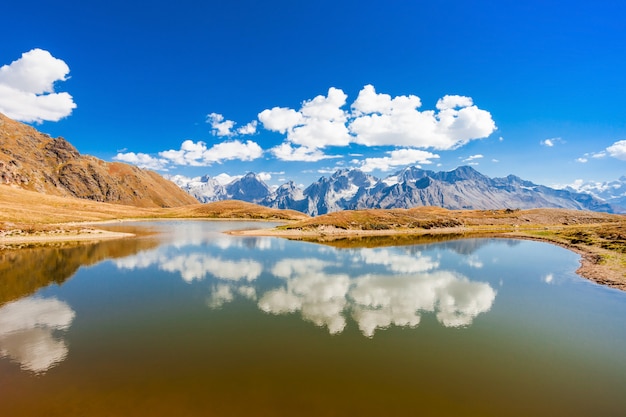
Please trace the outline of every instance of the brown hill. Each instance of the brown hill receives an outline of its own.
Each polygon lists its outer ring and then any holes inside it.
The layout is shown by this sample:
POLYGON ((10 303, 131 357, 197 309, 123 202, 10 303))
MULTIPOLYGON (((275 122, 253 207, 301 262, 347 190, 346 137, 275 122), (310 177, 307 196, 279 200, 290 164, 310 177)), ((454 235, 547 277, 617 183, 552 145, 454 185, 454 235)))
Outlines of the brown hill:
POLYGON ((62 137, 53 138, 25 124, 17 122, 0 114, 0 183, 51 195, 76 197, 101 202, 107 202, 144 207, 171 207, 197 203, 195 199, 171 182, 152 171, 144 170, 128 164, 102 161, 94 157, 80 154, 77 149, 62 137))
POLYGON ((223 201, 203 204, 199 203, 171 208, 143 207, 98 202, 72 197, 63 197, 43 194, 10 186, 0 186, 0 247, 5 234, 15 229, 29 230, 35 232, 59 229, 60 225, 75 222, 96 222, 129 219, 188 218, 205 218, 209 219, 222 218, 286 221, 306 219, 307 215, 297 211, 274 209, 239 201, 223 201))

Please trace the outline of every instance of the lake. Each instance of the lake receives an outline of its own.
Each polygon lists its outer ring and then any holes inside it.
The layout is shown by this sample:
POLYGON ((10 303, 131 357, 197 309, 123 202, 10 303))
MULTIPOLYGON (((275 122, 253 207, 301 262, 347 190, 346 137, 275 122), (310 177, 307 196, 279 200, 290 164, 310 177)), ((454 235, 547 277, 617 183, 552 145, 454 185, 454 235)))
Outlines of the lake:
POLYGON ((86 244, 0 252, 0 416, 275 416, 412 415, 429 416, 623 416, 626 405, 626 293, 597 285, 575 275, 580 256, 562 248, 542 242, 500 239, 467 239, 395 246, 345 248, 266 237, 240 237, 224 234, 226 230, 273 226, 268 223, 192 221, 176 221, 113 225, 116 230, 149 231, 140 238, 86 244))

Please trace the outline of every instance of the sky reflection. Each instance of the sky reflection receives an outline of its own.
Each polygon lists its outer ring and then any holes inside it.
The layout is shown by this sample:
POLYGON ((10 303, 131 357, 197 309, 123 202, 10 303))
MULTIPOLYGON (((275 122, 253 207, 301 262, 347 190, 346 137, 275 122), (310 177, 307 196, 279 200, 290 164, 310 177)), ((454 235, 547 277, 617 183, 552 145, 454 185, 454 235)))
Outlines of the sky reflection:
MULTIPOLYGON (((439 322, 445 327, 458 327, 469 326, 477 316, 490 310, 497 292, 487 283, 471 281, 460 272, 443 268, 441 261, 442 251, 422 252, 423 246, 412 246, 337 250, 321 245, 294 243, 288 253, 279 239, 263 238, 248 239, 235 237, 216 232, 208 233, 192 223, 182 223, 160 247, 113 262, 120 269, 137 269, 154 268, 175 274, 188 283, 210 279, 214 279, 205 302, 212 309, 220 308, 238 298, 243 298, 255 303, 262 312, 277 315, 299 313, 304 320, 325 328, 333 335, 344 331, 350 319, 354 321, 364 336, 373 337, 376 331, 392 326, 417 327, 424 313, 434 314, 439 322), (295 253, 294 244, 301 250, 295 253)), ((467 242, 461 242, 462 248, 456 248, 453 242, 447 242, 444 251, 471 253, 481 245, 468 246, 467 242)), ((471 255, 465 263, 473 269, 480 268, 483 262, 475 255, 471 255)))
POLYGON ((76 314, 68 304, 55 298, 44 298, 28 297, 5 305, 0 308, 0 356, 7 357, 20 364, 22 369, 38 373, 42 373, 64 360, 68 353, 68 347, 64 340, 55 337, 56 332, 68 330, 76 314))

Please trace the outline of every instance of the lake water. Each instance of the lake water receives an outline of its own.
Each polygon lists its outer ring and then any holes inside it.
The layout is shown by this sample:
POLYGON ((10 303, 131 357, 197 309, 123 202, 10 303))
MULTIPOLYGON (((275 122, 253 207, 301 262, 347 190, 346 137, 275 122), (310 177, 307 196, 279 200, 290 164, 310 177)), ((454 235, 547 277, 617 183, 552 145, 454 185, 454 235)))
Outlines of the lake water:
POLYGON ((492 239, 471 239, 398 246, 342 248, 275 238, 234 237, 221 232, 232 229, 271 226, 263 223, 182 221, 123 225, 160 233, 139 238, 68 247, 24 249, 0 252, 0 416, 338 416, 349 415, 492 416, 624 416, 626 411, 626 293, 593 284, 575 275, 580 257, 562 248, 541 242, 492 239))

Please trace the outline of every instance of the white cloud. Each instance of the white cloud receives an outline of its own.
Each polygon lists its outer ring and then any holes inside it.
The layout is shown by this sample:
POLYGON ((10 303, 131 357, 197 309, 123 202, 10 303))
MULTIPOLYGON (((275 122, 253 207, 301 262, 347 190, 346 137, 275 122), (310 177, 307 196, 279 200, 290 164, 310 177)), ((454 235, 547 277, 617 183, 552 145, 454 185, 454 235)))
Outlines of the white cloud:
POLYGON ((588 159, 584 157, 581 157, 576 159, 576 162, 583 163, 587 163, 588 161, 588 159))
POLYGON ((472 155, 462 160, 464 162, 470 162, 475 161, 475 160, 484 158, 485 157, 481 154, 474 154, 476 155, 472 155))
POLYGON ((555 138, 548 138, 542 141, 540 141, 540 144, 543 146, 550 147, 554 147, 555 145, 565 143, 565 142, 562 138, 558 137, 553 137, 555 138))
POLYGON ((320 95, 311 100, 303 102, 301 109, 297 111, 292 109, 276 107, 270 110, 265 110, 258 115, 259 119, 266 129, 286 134, 288 143, 298 145, 310 149, 323 148, 327 146, 346 146, 352 141, 346 126, 347 117, 346 113, 342 108, 346 103, 347 96, 342 90, 331 87, 328 91, 327 97, 320 95))
POLYGON ((284 161, 293 161, 314 162, 325 159, 334 158, 334 156, 327 155, 318 149, 302 146, 294 147, 289 143, 285 142, 271 149, 271 153, 277 158, 284 161))
POLYGON ((241 134, 242 135, 251 135, 256 133, 257 129, 258 122, 255 120, 237 129, 237 133, 241 134))
POLYGON ((264 110, 258 114, 258 118, 267 130, 275 131, 284 134, 295 126, 301 123, 302 115, 298 112, 292 109, 277 107, 264 110))
MULTIPOLYGON (((420 98, 414 95, 392 97, 387 94, 377 93, 373 85, 365 85, 349 109, 345 110, 347 96, 341 89, 330 87, 326 95, 319 95, 312 99, 303 101, 298 110, 285 107, 275 107, 261 111, 257 116, 264 129, 284 135, 284 141, 268 150, 274 157, 283 161, 310 162, 343 157, 323 152, 326 147, 344 147, 354 144, 369 146, 384 146, 396 148, 386 152, 386 156, 369 158, 352 163, 362 164, 362 169, 367 171, 378 170, 387 171, 396 167, 416 164, 428 164, 440 156, 424 150, 429 148, 443 150, 455 149, 474 139, 485 138, 497 129, 490 113, 477 107, 469 96, 447 95, 436 102, 436 110, 417 110, 422 104, 420 98)), ((167 163, 184 166, 208 166, 228 160, 250 161, 261 157, 264 152, 258 144, 252 141, 231 140, 214 145, 210 148, 202 141, 185 140, 178 150, 172 149, 159 152, 157 157, 145 154, 118 153, 117 159, 131 161, 153 169, 165 169, 167 163)), ((206 118, 216 136, 232 138, 236 135, 249 135, 257 133, 258 121, 253 121, 239 128, 234 121, 227 120, 220 113, 209 113, 206 118)))
POLYGON ((256 133, 258 122, 255 120, 237 129, 234 129, 236 124, 234 121, 225 119, 223 115, 216 113, 209 113, 206 122, 210 124, 212 128, 212 132, 215 136, 226 137, 230 137, 236 134, 243 135, 251 135, 256 133))
POLYGON ((377 94, 373 86, 367 85, 361 91, 352 106, 354 118, 349 122, 349 130, 354 136, 354 142, 368 146, 399 146, 445 150, 458 148, 471 140, 488 137, 496 128, 490 113, 475 106, 470 97, 456 96, 446 96, 437 102, 437 111, 427 110, 421 112, 417 110, 421 105, 421 100, 415 96, 400 96, 393 98, 385 94, 377 94))
POLYGON ((397 150, 386 152, 390 156, 375 158, 367 158, 363 161, 362 161, 360 169, 365 172, 371 172, 375 170, 388 171, 397 167, 418 164, 428 164, 432 163, 431 159, 436 159, 440 156, 426 151, 415 149, 397 149, 397 150))
POLYGON ((194 142, 190 140, 185 140, 181 145, 180 150, 171 150, 160 152, 159 156, 164 159, 168 160, 177 165, 202 166, 207 166, 227 160, 236 160, 249 161, 262 157, 263 151, 257 143, 250 141, 242 142, 238 140, 233 140, 215 144, 209 149, 203 141, 194 142))
POLYGON ((119 153, 112 159, 119 161, 132 164, 142 168, 154 170, 167 171, 168 160, 161 158, 156 158, 144 153, 126 152, 128 153, 119 153))
POLYGON ((221 185, 226 185, 237 179, 241 178, 243 176, 241 175, 229 176, 231 175, 224 173, 222 173, 218 175, 213 178, 221 185))
POLYGON ((626 140, 622 140, 616 142, 612 145, 606 148, 606 150, 610 156, 621 160, 626 160, 626 140))
POLYGON ((231 131, 235 124, 235 122, 230 120, 225 120, 223 115, 215 113, 211 113, 207 115, 207 123, 210 123, 213 130, 213 134, 217 136, 230 136, 234 133, 231 131))
POLYGON ((76 106, 71 95, 65 92, 59 93, 54 93, 54 84, 58 81, 65 81, 70 70, 67 64, 62 60, 55 58, 47 51, 39 49, 35 49, 22 54, 21 58, 7 65, 0 67, 0 112, 13 119, 25 122, 57 121, 70 115, 72 111, 76 106))

